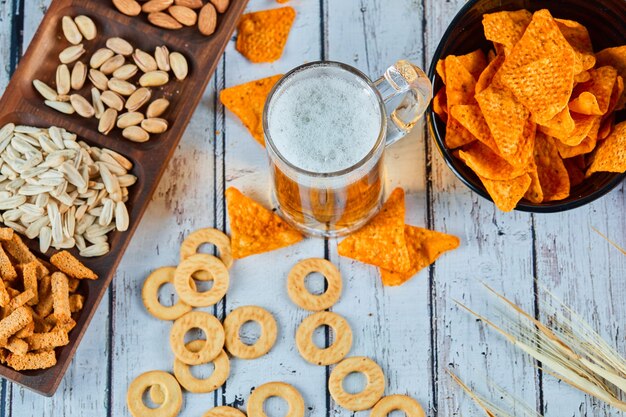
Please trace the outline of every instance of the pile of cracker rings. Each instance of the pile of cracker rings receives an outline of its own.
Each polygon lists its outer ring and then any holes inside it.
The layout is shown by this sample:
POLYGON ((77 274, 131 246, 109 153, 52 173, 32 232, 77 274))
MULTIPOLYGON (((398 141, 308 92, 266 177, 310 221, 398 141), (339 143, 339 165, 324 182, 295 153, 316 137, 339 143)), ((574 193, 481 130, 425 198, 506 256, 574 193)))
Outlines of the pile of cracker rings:
POLYGON ((56 364, 56 355, 55 348, 67 345, 69 341, 68 334, 74 327, 84 303, 84 295, 80 293, 80 282, 84 279, 97 280, 97 275, 65 250, 52 255, 49 262, 36 257, 11 228, 0 228, 0 315, 0 362, 18 371, 42 369, 50 368, 56 364))
MULTIPOLYGON (((127 392, 127 405, 133 417, 153 415, 174 417, 180 412, 183 402, 182 388, 191 393, 210 393, 221 387, 230 375, 230 357, 252 360, 267 354, 275 344, 278 332, 278 325, 272 313, 259 306, 249 305, 235 308, 220 322, 213 314, 193 309, 214 306, 226 295, 230 285, 229 270, 235 260, 300 242, 303 237, 274 213, 244 195, 234 187, 226 191, 227 208, 231 227, 231 239, 221 231, 212 228, 200 229, 188 235, 180 247, 180 265, 157 268, 145 279, 142 290, 142 300, 148 312, 160 320, 173 321, 169 339, 174 356, 173 373, 155 370, 143 373, 132 381, 127 392), (260 335, 252 345, 240 339, 240 328, 250 320, 259 324, 260 335), (173 285, 179 299, 171 307, 159 303, 159 288, 168 283, 173 285), (192 375, 191 366, 212 363, 215 369, 206 379, 192 375), (207 338, 185 342, 186 333, 195 328, 201 329, 207 338), (203 244, 214 244, 220 257, 197 252, 203 244), (194 280, 214 282, 208 291, 198 291, 194 280), (146 390, 156 408, 149 408, 142 398, 146 390)), ((406 395, 385 395, 386 376, 380 366, 370 358, 362 356, 349 356, 353 341, 353 333, 347 319, 329 310, 340 300, 343 285, 341 274, 337 267, 326 259, 310 258, 299 261, 287 274, 287 294, 295 305, 312 313, 301 322, 295 334, 295 345, 303 360, 318 366, 336 365, 330 373, 328 384, 329 393, 339 406, 352 411, 371 410, 371 416, 384 417, 394 410, 404 411, 408 417, 425 417, 424 411, 417 401, 406 395), (366 384, 363 390, 354 394, 346 392, 343 386, 344 378, 355 372, 365 374, 366 384), (305 278, 314 271, 322 274, 328 284, 321 295, 312 294, 306 287, 305 278), (333 343, 326 348, 319 348, 313 341, 314 330, 327 325, 334 331, 333 343)), ((387 268, 381 272, 391 280, 402 280, 430 262, 444 251, 458 246, 458 238, 404 224, 404 192, 399 188, 394 190, 378 215, 369 224, 339 244, 340 253, 387 268)), ((289 408, 287 415, 291 417, 304 417, 306 404, 300 392, 290 384, 274 380, 253 389, 248 399, 246 412, 249 417, 265 417, 264 404, 268 398, 277 396, 285 400, 289 408)), ((243 412, 231 406, 220 406, 208 410, 202 417, 246 417, 243 412)))
POLYGON ((494 42, 494 49, 486 55, 480 50, 461 56, 448 56, 437 63, 437 71, 445 86, 434 97, 433 109, 446 124, 445 145, 477 175, 497 206, 504 211, 511 211, 523 197, 534 204, 568 198, 571 189, 596 172, 626 172, 626 121, 615 125, 615 112, 625 107, 624 80, 626 73, 626 45, 607 49, 594 53, 587 29, 578 22, 554 18, 547 9, 532 13, 526 10, 499 12, 482 16, 485 39, 494 42))

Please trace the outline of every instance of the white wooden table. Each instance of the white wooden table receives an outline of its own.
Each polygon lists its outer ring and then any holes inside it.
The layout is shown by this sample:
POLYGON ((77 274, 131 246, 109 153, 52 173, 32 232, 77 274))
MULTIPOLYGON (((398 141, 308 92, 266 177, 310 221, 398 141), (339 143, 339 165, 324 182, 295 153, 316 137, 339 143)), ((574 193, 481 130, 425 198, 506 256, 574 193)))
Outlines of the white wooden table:
MULTIPOLYGON (((587 318, 622 354, 626 354, 626 258, 590 229, 592 225, 626 247, 626 197, 624 184, 597 202, 566 213, 545 215, 501 212, 461 184, 446 166, 422 128, 390 149, 387 161, 389 187, 402 186, 407 192, 407 222, 460 236, 462 246, 400 288, 382 288, 376 269, 337 256, 337 241, 309 240, 295 246, 236 262, 232 270, 232 287, 226 299, 214 312, 220 317, 239 305, 254 304, 266 307, 276 315, 281 331, 276 345, 268 355, 255 361, 232 360, 232 376, 223 388, 212 394, 186 395, 182 416, 198 416, 215 405, 232 404, 243 409, 250 389, 267 381, 282 380, 293 384, 302 392, 311 417, 346 416, 353 414, 336 406, 327 394, 326 381, 331 369, 309 365, 300 358, 294 346, 294 330, 306 314, 289 303, 284 286, 286 273, 297 260, 308 257, 326 257, 339 266, 344 278, 344 295, 334 310, 348 318, 356 339, 351 353, 370 356, 382 366, 387 377, 387 393, 406 393, 421 401, 429 416, 483 416, 444 372, 450 367, 484 394, 490 394, 485 381, 488 377, 551 417, 624 415, 536 370, 533 362, 457 307, 454 298, 484 310, 486 301, 476 283, 482 279, 530 311, 542 316, 542 295, 536 296, 534 278, 587 318)), ((44 398, 3 380, 0 387, 0 416, 126 416, 125 396, 129 382, 142 372, 154 369, 171 370, 173 357, 167 341, 170 324, 150 317, 141 304, 140 290, 144 277, 155 267, 176 264, 181 239, 193 229, 209 226, 227 230, 223 190, 232 185, 268 204, 268 179, 265 154, 235 117, 220 105, 215 93, 225 87, 283 72, 307 61, 327 59, 349 62, 374 78, 396 59, 407 58, 426 68, 449 21, 462 5, 463 0, 291 0, 298 13, 283 58, 273 64, 253 65, 236 52, 231 41, 111 285, 55 397, 44 398)), ((0 2, 0 85, 3 89, 47 8, 48 0, 4 0, 0 2)), ((250 0, 250 11, 279 6, 273 0, 250 0)), ((271 401, 272 416, 285 415, 282 403, 271 401)))

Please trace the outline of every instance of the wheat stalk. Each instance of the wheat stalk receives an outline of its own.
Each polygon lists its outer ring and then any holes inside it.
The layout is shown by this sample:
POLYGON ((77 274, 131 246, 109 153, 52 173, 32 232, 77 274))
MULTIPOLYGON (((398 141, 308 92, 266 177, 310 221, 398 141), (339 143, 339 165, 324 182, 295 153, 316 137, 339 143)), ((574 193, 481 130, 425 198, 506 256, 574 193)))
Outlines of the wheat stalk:
POLYGON ((459 306, 484 322, 503 336, 512 344, 542 363, 547 368, 546 372, 557 377, 572 386, 613 406, 622 411, 626 411, 626 402, 621 401, 619 392, 626 393, 626 360, 579 316, 551 293, 545 290, 549 297, 545 309, 551 319, 551 324, 542 323, 509 300, 484 284, 489 293, 502 303, 497 310, 502 320, 501 326, 456 301, 459 306))

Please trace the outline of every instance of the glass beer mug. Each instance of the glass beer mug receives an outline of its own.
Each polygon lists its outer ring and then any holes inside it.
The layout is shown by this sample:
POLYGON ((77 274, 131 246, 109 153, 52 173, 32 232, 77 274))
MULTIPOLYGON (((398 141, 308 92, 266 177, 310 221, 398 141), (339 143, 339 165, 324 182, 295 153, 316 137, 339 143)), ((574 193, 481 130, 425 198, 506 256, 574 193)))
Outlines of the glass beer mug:
POLYGON ((384 174, 383 159, 385 147, 406 135, 422 117, 432 97, 431 83, 422 70, 409 62, 401 60, 387 69, 384 75, 374 82, 355 68, 338 62, 314 62, 295 68, 278 81, 268 97, 263 114, 263 124, 272 180, 273 199, 286 220, 306 234, 327 237, 344 235, 362 226, 380 210, 383 198, 384 174))

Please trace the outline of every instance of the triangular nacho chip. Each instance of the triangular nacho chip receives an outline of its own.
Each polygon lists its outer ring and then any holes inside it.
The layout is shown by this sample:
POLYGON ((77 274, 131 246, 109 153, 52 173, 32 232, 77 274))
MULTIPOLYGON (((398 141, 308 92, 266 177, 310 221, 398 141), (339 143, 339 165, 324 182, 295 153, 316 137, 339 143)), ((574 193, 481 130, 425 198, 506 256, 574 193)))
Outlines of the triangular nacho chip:
POLYGON ((483 22, 485 38, 503 46, 505 50, 505 54, 509 54, 512 49, 519 41, 522 37, 532 18, 532 14, 526 10, 520 10, 516 11, 505 11, 487 14, 483 15, 483 22))
POLYGON ((497 55, 489 64, 481 74, 478 79, 475 88, 475 93, 478 94, 488 87, 492 82, 496 73, 497 73, 501 66, 504 61, 504 57, 501 55, 497 55))
POLYGON ((407 281, 424 268, 433 263, 442 254, 447 251, 455 249, 459 246, 460 242, 458 237, 414 226, 405 225, 404 232, 411 263, 409 271, 402 273, 392 271, 380 268, 382 281, 385 286, 397 286, 402 284, 407 281))
POLYGON ((244 257, 269 251, 294 244, 303 239, 302 235, 290 226, 276 214, 266 209, 253 200, 245 196, 236 188, 230 187, 225 192, 231 232, 231 241, 233 257, 239 259, 244 257))
POLYGON ((488 64, 486 57, 484 53, 480 48, 474 51, 465 55, 462 55, 457 57, 459 61, 468 71, 474 78, 476 80, 477 80, 488 64))
POLYGON ((570 108, 566 106, 563 110, 550 120, 540 123, 539 129, 548 135, 563 140, 567 140, 573 133, 576 127, 576 124, 570 112, 570 108))
POLYGON ((469 145, 463 150, 459 150, 459 158, 465 162, 467 166, 480 176, 488 179, 505 181, 506 180, 511 180, 518 177, 526 172, 526 167, 518 168, 512 166, 488 147, 477 141, 469 145))
POLYGON ((264 146, 264 138, 262 118, 265 102, 272 88, 275 84, 283 75, 279 74, 273 76, 253 81, 224 89, 220 93, 220 100, 224 106, 236 115, 247 128, 258 143, 264 146))
POLYGON ((445 61, 446 83, 446 92, 448 107, 457 104, 470 104, 475 103, 474 96, 476 81, 474 77, 464 65, 460 58, 456 56, 448 56, 445 61))
POLYGON ((585 26, 575 21, 563 19, 555 19, 556 23, 564 37, 574 50, 576 57, 576 62, 574 70, 575 75, 581 73, 595 66, 596 60, 594 55, 592 43, 588 32, 585 26))
POLYGON ((295 10, 291 7, 280 8, 260 11, 246 14, 242 16, 238 26, 238 32, 236 44, 236 49, 244 56, 254 63, 274 62, 281 57, 292 25, 296 16, 295 10))
POLYGON ((563 162, 556 145, 556 139, 547 136, 541 132, 537 134, 535 142, 535 163, 537 167, 537 172, 543 195, 543 201, 554 201, 561 200, 569 196, 570 190, 569 176, 563 162))
POLYGON ((477 139, 457 120, 449 114, 447 118, 446 127, 445 143, 446 147, 450 149, 454 149, 463 146, 472 142, 477 139))
POLYGON ((514 209, 518 203, 525 194, 531 183, 531 177, 527 174, 525 174, 512 180, 502 181, 490 180, 479 176, 483 184, 497 207, 504 212, 508 212, 514 209))
POLYGON ((482 114, 478 105, 456 105, 451 108, 451 115, 468 131, 477 139, 485 145, 489 147, 493 152, 498 153, 499 151, 487 124, 482 114))
POLYGON ((399 272, 407 272, 411 265, 404 234, 404 218, 405 214, 404 191, 400 188, 396 188, 391 194, 379 213, 363 227, 344 239, 338 246, 339 255, 355 259, 362 262, 399 272))
POLYGON ((572 94, 573 100, 571 100, 568 106, 571 111, 581 114, 602 116, 608 111, 618 74, 616 69, 610 66, 605 66, 597 69, 591 69, 589 72, 591 77, 589 81, 577 85, 572 94))
MULTIPOLYGON (((615 68, 623 79, 626 79, 626 45, 622 45, 622 46, 604 49, 596 54, 596 63, 598 67, 609 65, 615 68)), ((616 108, 618 110, 622 109, 626 101, 626 91, 623 91, 616 108)))
POLYGON ((539 179, 536 165, 533 161, 530 165, 528 173, 531 179, 531 182, 528 189, 525 194, 524 198, 529 201, 536 204, 543 202, 543 193, 539 179))
POLYGON ((433 98, 432 104, 433 110, 442 120, 442 121, 447 122, 448 114, 447 99, 445 89, 445 87, 442 87, 433 98))
POLYGON ((621 173, 626 172, 626 121, 615 125, 612 134, 598 145, 593 161, 586 174, 587 177, 596 172, 614 172, 621 173))

